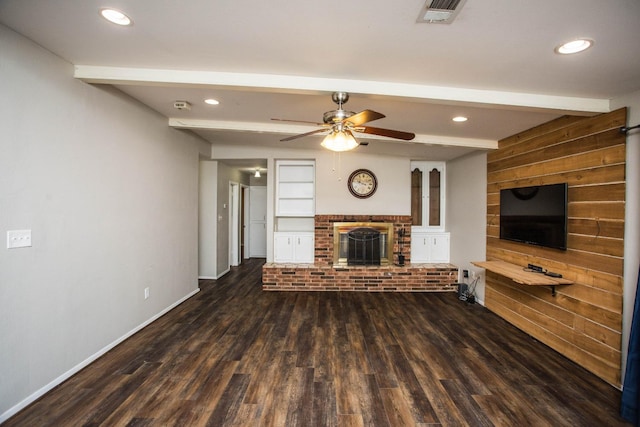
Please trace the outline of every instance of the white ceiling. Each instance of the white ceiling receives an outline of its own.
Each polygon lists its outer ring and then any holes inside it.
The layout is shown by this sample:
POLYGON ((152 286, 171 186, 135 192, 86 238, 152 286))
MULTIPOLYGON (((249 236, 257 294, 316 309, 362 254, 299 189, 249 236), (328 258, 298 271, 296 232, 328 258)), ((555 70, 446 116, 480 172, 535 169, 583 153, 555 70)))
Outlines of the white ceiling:
POLYGON ((416 141, 409 143, 362 137, 369 145, 356 150, 426 159, 451 159, 473 150, 494 147, 497 140, 566 114, 590 115, 609 110, 609 100, 640 89, 640 0, 545 0, 531 1, 495 0, 467 0, 452 24, 429 24, 416 22, 425 0, 296 1, 202 0, 177 1, 137 0, 0 0, 0 22, 76 65, 76 76, 88 82, 112 84, 167 117, 172 126, 191 129, 212 143, 317 148, 321 138, 317 136, 280 143, 281 138, 315 129, 311 125, 271 121, 276 118, 321 122, 323 112, 334 109, 330 93, 341 89, 352 94, 346 109, 357 112, 368 107, 387 116, 371 125, 417 133, 416 141), (594 47, 584 53, 561 57, 553 52, 558 43, 585 36, 596 41, 594 47), (108 5, 127 13, 135 21, 132 27, 119 27, 100 18, 99 9, 108 5), (189 112, 172 108, 175 100, 187 100, 194 106, 189 112), (222 102, 217 107, 206 106, 201 102, 210 96, 222 102), (450 120, 455 115, 469 116, 467 123, 457 124, 450 120))

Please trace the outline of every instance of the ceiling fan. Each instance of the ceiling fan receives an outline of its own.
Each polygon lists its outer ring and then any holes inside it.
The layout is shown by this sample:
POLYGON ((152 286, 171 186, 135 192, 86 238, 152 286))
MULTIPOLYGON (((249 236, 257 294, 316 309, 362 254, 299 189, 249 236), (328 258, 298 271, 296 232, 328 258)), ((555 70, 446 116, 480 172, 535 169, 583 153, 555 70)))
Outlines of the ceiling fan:
POLYGON ((334 151, 346 151, 357 147, 359 144, 353 136, 352 132, 364 133, 409 141, 415 138, 415 134, 407 132, 393 130, 374 127, 363 125, 369 122, 380 119, 385 117, 385 115, 368 109, 357 113, 343 109, 343 105, 348 101, 350 95, 346 92, 334 92, 332 95, 332 101, 338 105, 338 109, 325 112, 323 116, 323 123, 294 120, 278 119, 273 120, 303 123, 310 123, 322 127, 312 131, 288 137, 280 140, 283 141, 288 141, 320 133, 329 130, 330 132, 325 138, 321 145, 324 147, 334 151))

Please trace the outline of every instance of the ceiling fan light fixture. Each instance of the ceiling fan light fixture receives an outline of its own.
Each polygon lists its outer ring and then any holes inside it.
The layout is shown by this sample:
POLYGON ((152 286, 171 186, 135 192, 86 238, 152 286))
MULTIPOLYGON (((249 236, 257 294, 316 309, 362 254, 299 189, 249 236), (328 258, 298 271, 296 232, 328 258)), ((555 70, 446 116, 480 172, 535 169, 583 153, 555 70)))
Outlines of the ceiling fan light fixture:
POLYGON ((125 14, 115 9, 108 8, 104 8, 100 10, 101 16, 108 21, 121 26, 129 26, 133 24, 133 21, 125 14))
POLYGON ((320 145, 327 149, 338 152, 347 151, 351 150, 355 148, 359 145, 349 130, 341 130, 337 131, 333 131, 328 135, 324 139, 320 145))

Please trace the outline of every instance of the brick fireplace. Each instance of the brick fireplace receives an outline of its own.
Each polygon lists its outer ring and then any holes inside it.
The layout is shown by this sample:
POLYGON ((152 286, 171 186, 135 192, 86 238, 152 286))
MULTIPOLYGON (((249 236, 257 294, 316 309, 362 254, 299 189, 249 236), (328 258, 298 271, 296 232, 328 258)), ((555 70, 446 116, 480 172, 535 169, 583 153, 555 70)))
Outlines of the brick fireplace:
POLYGON ((410 264, 411 216, 383 215, 315 215, 315 226, 314 264, 292 264, 268 263, 263 266, 263 290, 278 291, 372 291, 377 292, 438 291, 457 291, 458 268, 451 264, 410 264), (340 239, 335 233, 357 227, 368 227, 388 230, 388 249, 384 251, 387 257, 387 261, 378 265, 347 265, 333 249, 340 239), (398 265, 399 254, 405 255, 405 265, 398 265))

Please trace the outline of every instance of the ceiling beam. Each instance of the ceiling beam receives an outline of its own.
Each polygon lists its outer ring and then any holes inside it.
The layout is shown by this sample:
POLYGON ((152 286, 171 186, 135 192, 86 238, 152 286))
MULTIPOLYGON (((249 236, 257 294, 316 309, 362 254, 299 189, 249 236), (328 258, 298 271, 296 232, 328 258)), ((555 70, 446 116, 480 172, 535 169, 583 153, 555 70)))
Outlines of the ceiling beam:
POLYGON ((597 114, 611 111, 609 99, 575 97, 489 90, 389 82, 262 74, 175 70, 111 67, 84 65, 75 65, 74 77, 89 83, 124 85, 148 85, 178 87, 219 87, 226 88, 260 90, 271 92, 322 93, 338 91, 400 98, 410 101, 455 104, 501 108, 519 108, 531 111, 544 111, 565 114, 597 114))
MULTIPOLYGON (((168 123, 170 127, 181 129, 202 129, 226 131, 251 132, 288 135, 293 135, 308 132, 318 128, 309 126, 278 123, 244 122, 211 120, 174 118, 169 118, 168 123)), ((498 149, 498 141, 494 140, 470 138, 459 138, 435 135, 420 134, 416 134, 416 137, 408 143, 449 146, 473 148, 480 149, 498 149)), ((375 140, 380 140, 392 142, 408 142, 374 135, 366 134, 363 138, 375 140)), ((324 136, 324 134, 320 134, 316 136, 324 136)), ((356 138, 360 134, 356 134, 356 138)))

